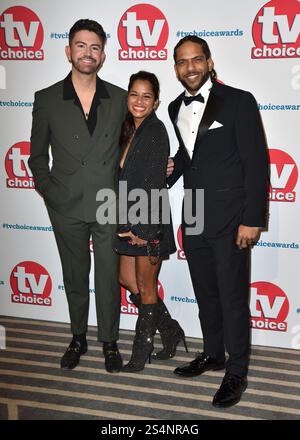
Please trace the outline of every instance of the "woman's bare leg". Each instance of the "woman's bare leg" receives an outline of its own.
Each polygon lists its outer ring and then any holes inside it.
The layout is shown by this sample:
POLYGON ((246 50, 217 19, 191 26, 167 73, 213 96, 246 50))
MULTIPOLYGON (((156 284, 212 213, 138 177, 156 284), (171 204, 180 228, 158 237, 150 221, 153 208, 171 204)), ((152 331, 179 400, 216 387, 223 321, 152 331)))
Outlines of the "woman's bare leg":
POLYGON ((139 290, 138 289, 136 278, 136 269, 135 258, 137 258, 133 256, 121 255, 120 258, 119 282, 119 283, 133 294, 138 294, 139 290))
POLYGON ((157 287, 157 280, 159 271, 161 264, 161 258, 156 265, 152 265, 149 260, 148 256, 136 256, 135 259, 135 267, 137 290, 141 296, 141 300, 142 304, 153 304, 157 302, 157 294, 158 296, 157 287))

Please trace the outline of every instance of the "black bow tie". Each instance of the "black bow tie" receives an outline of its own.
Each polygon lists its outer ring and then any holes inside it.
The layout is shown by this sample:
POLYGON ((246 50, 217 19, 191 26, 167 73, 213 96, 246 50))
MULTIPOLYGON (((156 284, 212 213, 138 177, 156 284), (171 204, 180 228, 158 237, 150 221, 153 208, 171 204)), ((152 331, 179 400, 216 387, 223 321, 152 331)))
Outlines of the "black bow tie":
POLYGON ((191 102, 196 101, 198 101, 204 103, 204 98, 200 93, 194 96, 185 96, 183 97, 183 101, 187 107, 191 102))

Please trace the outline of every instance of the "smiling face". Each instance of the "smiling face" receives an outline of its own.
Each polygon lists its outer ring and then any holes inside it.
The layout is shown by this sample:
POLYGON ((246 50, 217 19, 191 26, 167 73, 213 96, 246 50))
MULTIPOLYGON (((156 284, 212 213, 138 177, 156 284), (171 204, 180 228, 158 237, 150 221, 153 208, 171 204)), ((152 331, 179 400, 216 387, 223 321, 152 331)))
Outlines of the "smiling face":
POLYGON ((132 85, 128 93, 127 103, 128 107, 128 111, 132 114, 136 127, 138 127, 143 121, 151 112, 157 108, 158 103, 158 99, 156 99, 153 91, 151 83, 147 80, 136 80, 132 85))
POLYGON ((178 48, 176 52, 175 70, 177 78, 190 94, 194 95, 207 80, 209 78, 209 74, 213 68, 213 62, 211 58, 206 59, 206 57, 201 45, 190 41, 187 41, 178 48))
POLYGON ((95 33, 87 30, 77 31, 70 45, 66 47, 66 54, 68 59, 72 64, 73 68, 80 73, 89 75, 96 73, 102 65, 105 59, 105 56, 103 43, 99 36, 95 33))

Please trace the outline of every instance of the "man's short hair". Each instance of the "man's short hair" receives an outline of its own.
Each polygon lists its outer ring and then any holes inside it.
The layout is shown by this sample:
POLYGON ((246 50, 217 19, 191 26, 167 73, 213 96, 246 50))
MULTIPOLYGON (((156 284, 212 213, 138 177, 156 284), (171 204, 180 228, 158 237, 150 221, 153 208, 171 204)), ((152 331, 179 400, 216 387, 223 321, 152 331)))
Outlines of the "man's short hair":
POLYGON ((69 32, 69 45, 70 45, 76 33, 83 30, 87 30, 91 32, 93 32, 98 35, 102 42, 104 48, 107 40, 106 34, 102 26, 97 22, 93 20, 87 19, 80 19, 72 26, 69 32))

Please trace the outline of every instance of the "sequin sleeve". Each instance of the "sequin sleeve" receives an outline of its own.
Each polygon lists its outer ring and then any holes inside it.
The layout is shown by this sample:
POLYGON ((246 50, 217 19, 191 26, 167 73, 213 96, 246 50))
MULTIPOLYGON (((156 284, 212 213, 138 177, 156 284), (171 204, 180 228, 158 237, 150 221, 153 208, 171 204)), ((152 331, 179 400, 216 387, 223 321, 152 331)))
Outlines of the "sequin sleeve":
POLYGON ((140 142, 140 150, 144 160, 143 170, 136 170, 141 178, 137 186, 146 192, 148 201, 148 222, 140 222, 132 226, 131 230, 134 234, 143 239, 149 241, 162 238, 163 231, 162 224, 162 208, 167 209, 169 208, 166 184, 166 172, 169 153, 169 138, 165 127, 161 121, 157 121, 156 123, 149 126, 142 135, 140 142), (161 189, 162 191, 162 201, 158 205, 156 196, 161 189))

